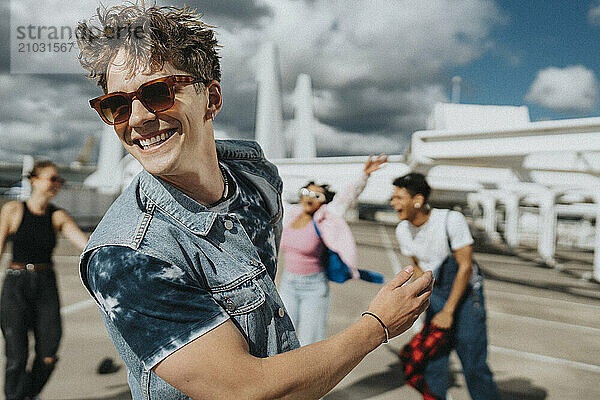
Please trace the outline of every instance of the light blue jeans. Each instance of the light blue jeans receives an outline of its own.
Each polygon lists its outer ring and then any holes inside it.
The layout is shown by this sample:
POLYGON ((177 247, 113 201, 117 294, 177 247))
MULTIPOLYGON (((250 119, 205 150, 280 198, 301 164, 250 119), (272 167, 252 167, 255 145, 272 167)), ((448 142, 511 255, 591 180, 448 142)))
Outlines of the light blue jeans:
POLYGON ((322 340, 326 338, 326 328, 331 298, 329 287, 329 283, 325 272, 306 275, 295 274, 285 270, 280 287, 280 295, 296 330, 301 347, 322 340))

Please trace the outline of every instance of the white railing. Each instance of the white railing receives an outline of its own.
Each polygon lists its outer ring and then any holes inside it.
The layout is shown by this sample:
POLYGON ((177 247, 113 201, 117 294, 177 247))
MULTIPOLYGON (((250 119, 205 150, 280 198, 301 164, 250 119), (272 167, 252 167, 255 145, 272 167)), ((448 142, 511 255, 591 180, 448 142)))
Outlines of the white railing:
MULTIPOLYGON (((589 152, 600 151, 600 118, 584 118, 580 119, 533 122, 519 128, 501 129, 490 129, 455 131, 418 131, 412 134, 411 149, 406 158, 413 169, 418 165, 447 164, 454 165, 491 167, 520 168, 525 158, 535 153, 566 152, 589 152)), ((532 167, 537 170, 541 169, 561 171, 597 173, 600 171, 583 162, 570 165, 563 160, 556 161, 552 167, 532 167)))

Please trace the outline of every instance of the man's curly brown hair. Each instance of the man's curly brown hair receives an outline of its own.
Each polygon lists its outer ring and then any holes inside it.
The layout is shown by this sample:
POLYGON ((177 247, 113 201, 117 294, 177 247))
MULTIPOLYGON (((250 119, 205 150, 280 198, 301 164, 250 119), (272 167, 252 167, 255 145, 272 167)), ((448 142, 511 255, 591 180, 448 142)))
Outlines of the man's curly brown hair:
POLYGON ((220 81, 221 75, 219 57, 217 52, 218 44, 211 26, 204 24, 197 13, 188 7, 184 8, 151 6, 147 8, 134 4, 97 9, 97 24, 91 21, 79 23, 77 30, 77 40, 80 51, 79 60, 84 69, 89 70, 89 77, 97 80, 97 84, 107 93, 107 70, 110 63, 122 47, 127 53, 126 66, 132 74, 149 68, 152 71, 159 71, 167 61, 176 68, 208 83, 213 80, 220 81))

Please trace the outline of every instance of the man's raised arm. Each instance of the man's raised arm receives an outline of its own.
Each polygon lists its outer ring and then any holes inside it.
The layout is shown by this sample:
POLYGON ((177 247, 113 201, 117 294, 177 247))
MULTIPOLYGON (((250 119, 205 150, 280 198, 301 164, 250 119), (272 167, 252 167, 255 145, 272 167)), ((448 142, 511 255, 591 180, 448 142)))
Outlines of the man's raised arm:
POLYGON ((327 393, 367 355, 387 339, 397 336, 408 329, 429 304, 433 281, 431 273, 427 272, 410 284, 402 286, 413 275, 413 267, 407 267, 382 288, 366 310, 376 316, 366 314, 350 327, 328 339, 291 351, 266 358, 257 358, 249 354, 246 341, 231 320, 224 323, 170 355, 154 367, 154 372, 171 385, 193 398, 202 399, 240 398, 247 399, 318 399, 327 393))

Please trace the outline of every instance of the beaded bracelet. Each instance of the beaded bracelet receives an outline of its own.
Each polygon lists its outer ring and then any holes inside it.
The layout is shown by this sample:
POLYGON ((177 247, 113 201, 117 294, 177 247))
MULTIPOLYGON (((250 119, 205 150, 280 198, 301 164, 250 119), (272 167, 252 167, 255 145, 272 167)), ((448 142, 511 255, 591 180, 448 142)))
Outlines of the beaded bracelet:
POLYGON ((376 315, 373 313, 366 311, 368 312, 363 312, 361 315, 361 317, 367 315, 374 317, 381 325, 383 327, 385 334, 386 337, 383 343, 388 343, 389 337, 389 333, 388 329, 381 319, 376 315))

